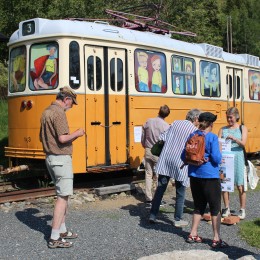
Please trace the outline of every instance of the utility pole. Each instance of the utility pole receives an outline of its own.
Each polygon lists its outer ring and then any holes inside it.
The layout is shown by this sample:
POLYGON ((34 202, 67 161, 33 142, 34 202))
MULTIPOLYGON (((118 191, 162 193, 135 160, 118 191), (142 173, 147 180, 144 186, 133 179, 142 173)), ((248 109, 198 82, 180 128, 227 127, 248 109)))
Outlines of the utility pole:
POLYGON ((232 20, 231 16, 227 16, 227 51, 231 53, 233 52, 232 47, 232 20))

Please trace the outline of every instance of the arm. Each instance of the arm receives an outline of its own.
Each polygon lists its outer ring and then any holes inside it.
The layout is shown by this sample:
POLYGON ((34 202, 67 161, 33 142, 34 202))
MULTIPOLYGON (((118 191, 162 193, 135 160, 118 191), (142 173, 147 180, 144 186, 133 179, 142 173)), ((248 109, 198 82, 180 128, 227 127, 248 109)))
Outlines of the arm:
POLYGON ((78 138, 79 137, 83 136, 85 133, 85 131, 84 130, 80 128, 81 129, 78 129, 74 132, 72 134, 68 134, 60 135, 58 138, 59 142, 63 144, 65 143, 72 142, 78 138))
POLYGON ((244 125, 243 124, 242 131, 242 140, 236 139, 236 137, 234 141, 240 146, 243 147, 245 147, 246 141, 247 141, 248 131, 247 127, 244 125))
POLYGON ((241 140, 231 135, 230 135, 226 138, 232 140, 235 142, 240 146, 242 147, 246 147, 245 146, 247 140, 248 130, 246 126, 244 125, 243 124, 242 131, 242 136, 241 140))
POLYGON ((160 134, 159 139, 160 140, 166 141, 167 133, 168 135, 169 129, 173 126, 169 126, 171 127, 167 129, 167 130, 160 134))
POLYGON ((141 143, 143 147, 144 149, 145 147, 145 139, 146 139, 144 126, 143 125, 142 130, 141 143))
POLYGON ((219 138, 215 135, 214 134, 212 141, 211 149, 210 154, 210 161, 217 164, 220 164, 222 159, 222 155, 220 151, 218 139, 219 138))
POLYGON ((218 133, 218 137, 221 138, 222 138, 222 129, 221 127, 218 133))

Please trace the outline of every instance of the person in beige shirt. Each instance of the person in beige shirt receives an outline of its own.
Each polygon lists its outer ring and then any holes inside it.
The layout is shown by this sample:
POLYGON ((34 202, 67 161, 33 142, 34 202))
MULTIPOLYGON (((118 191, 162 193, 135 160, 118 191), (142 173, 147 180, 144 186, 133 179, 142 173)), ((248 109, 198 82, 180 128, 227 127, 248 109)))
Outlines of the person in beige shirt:
POLYGON ((144 125, 143 124, 141 142, 143 147, 145 148, 145 193, 146 203, 150 206, 153 198, 152 189, 154 170, 155 166, 159 158, 151 153, 151 149, 153 146, 159 139, 160 134, 167 130, 170 126, 164 119, 170 114, 170 110, 168 106, 164 105, 160 107, 159 112, 157 117, 148 119, 144 125))

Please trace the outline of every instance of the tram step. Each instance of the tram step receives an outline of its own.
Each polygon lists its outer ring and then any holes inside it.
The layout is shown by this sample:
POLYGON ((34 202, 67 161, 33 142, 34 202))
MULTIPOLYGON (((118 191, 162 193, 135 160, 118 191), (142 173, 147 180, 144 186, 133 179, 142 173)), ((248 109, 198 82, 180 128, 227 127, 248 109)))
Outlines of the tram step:
POLYGON ((100 196, 100 195, 104 195, 114 193, 126 191, 133 190, 135 189, 135 185, 131 183, 132 184, 124 184, 111 186, 98 188, 95 188, 95 193, 100 196))

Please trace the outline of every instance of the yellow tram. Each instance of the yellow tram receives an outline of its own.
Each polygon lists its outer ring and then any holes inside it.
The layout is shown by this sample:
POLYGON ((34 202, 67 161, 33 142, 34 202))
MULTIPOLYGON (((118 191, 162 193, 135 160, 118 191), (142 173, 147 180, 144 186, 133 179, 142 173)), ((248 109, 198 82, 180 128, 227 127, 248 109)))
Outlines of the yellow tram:
POLYGON ((142 124, 150 117, 155 117, 161 105, 166 104, 170 107, 171 113, 167 120, 170 124, 175 119, 183 119, 190 108, 198 108, 219 115, 214 127, 215 132, 226 123, 225 111, 230 106, 236 106, 240 111, 242 123, 247 125, 249 133, 247 150, 250 154, 260 151, 260 75, 259 58, 248 54, 232 54, 224 52, 222 48, 206 44, 194 44, 172 39, 167 35, 160 35, 149 32, 142 32, 113 26, 103 22, 93 22, 66 20, 52 20, 36 18, 19 23, 19 28, 11 37, 8 45, 10 50, 9 55, 8 121, 9 139, 8 147, 5 147, 5 155, 9 158, 10 166, 28 165, 31 170, 44 168, 44 155, 39 137, 40 118, 43 110, 54 100, 60 87, 68 85, 76 91, 79 105, 67 113, 71 132, 81 127, 85 129, 86 137, 74 141, 73 160, 74 173, 112 171, 124 169, 135 169, 139 166, 144 154, 140 140, 142 124))

